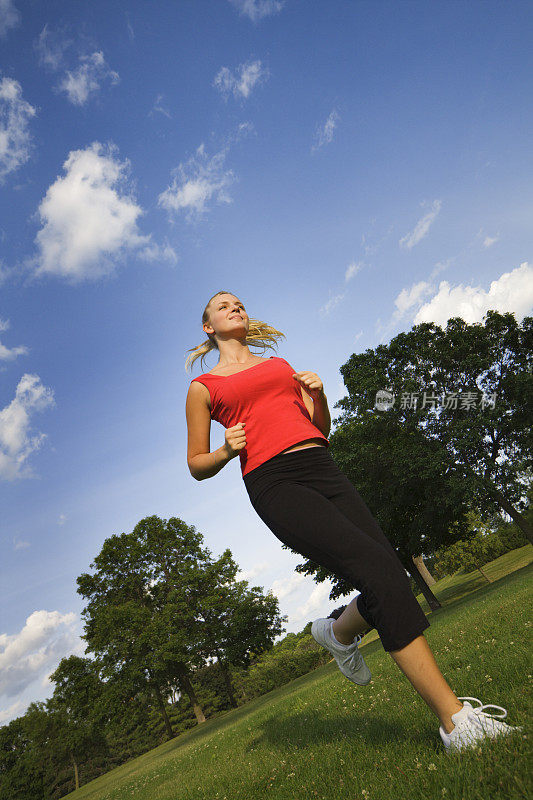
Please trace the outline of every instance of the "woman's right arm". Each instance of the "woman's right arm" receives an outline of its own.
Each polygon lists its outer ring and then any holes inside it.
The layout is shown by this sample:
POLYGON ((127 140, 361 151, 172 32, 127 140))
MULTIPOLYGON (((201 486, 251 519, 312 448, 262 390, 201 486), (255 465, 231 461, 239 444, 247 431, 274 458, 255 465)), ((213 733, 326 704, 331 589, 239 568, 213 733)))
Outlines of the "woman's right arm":
POLYGON ((210 432, 211 418, 209 404, 210 397, 207 387, 197 381, 193 381, 190 385, 186 402, 186 414, 188 434, 187 461, 190 473, 197 480, 203 480, 214 476, 246 445, 244 428, 245 422, 225 430, 225 445, 210 453, 210 432))

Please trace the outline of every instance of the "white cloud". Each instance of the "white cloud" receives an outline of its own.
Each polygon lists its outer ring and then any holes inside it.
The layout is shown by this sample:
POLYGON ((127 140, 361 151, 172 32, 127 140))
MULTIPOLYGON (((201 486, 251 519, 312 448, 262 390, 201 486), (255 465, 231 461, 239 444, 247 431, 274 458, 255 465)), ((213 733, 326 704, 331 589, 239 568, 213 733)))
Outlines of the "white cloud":
POLYGON ((184 210, 189 220, 195 216, 201 216, 207 209, 208 202, 212 199, 219 203, 232 203, 227 191, 235 179, 233 171, 223 169, 228 147, 226 147, 208 159, 203 142, 196 150, 196 155, 190 158, 185 164, 181 163, 173 172, 174 176, 172 182, 168 188, 158 196, 158 204, 170 212, 178 213, 184 210))
POLYGON ((263 18, 280 12, 284 4, 284 0, 228 0, 241 14, 249 17, 253 22, 257 22, 263 18))
POLYGON ((51 675, 52 675, 55 670, 51 670, 50 673, 44 675, 41 680, 39 685, 43 688, 47 688, 52 687, 51 675))
POLYGON ((427 234, 432 224, 440 211, 441 205, 441 200, 434 200, 431 210, 420 219, 413 230, 402 238, 399 242, 400 247, 410 249, 420 242, 427 234))
POLYGON ((486 236, 483 241, 483 246, 484 248, 488 248, 490 247, 498 241, 499 241, 499 235, 498 235, 494 237, 486 236))
POLYGON ((228 141, 228 145, 233 142, 238 142, 242 137, 255 132, 254 124, 250 122, 239 123, 236 133, 229 137, 228 141))
POLYGON ((37 375, 25 373, 21 378, 17 387, 15 397, 6 407, 0 410, 0 479, 8 480, 34 476, 30 468, 23 465, 29 455, 40 447, 46 437, 43 433, 32 435, 30 431, 31 416, 37 412, 42 411, 55 404, 52 390, 44 386, 37 375))
POLYGON ((329 602, 329 595, 333 587, 331 580, 325 580, 314 587, 306 602, 299 606, 294 614, 291 615, 291 623, 298 621, 311 619, 318 614, 322 614, 324 606, 329 602))
POLYGON ((274 581, 271 587, 272 593, 280 600, 292 594, 302 583, 306 581, 306 576, 301 573, 295 572, 286 577, 274 581))
POLYGON ((396 298, 395 301, 396 308, 395 317, 397 319, 403 316, 415 305, 419 305, 423 297, 426 296, 434 290, 434 286, 425 281, 421 281, 408 288, 404 288, 396 298))
POLYGON ((9 268, 5 266, 4 262, 0 258, 0 286, 6 281, 7 281, 9 277, 13 275, 18 274, 18 267, 13 267, 9 268))
POLYGON ((441 281, 436 295, 427 303, 420 308, 414 319, 414 324, 425 322, 434 322, 444 327, 450 317, 459 316, 468 323, 482 322, 484 316, 489 309, 499 311, 500 313, 511 312, 520 320, 533 309, 533 267, 526 261, 510 272, 503 273, 498 280, 492 281, 487 291, 481 287, 462 286, 451 287, 449 281, 441 281))
POLYGON ((126 180, 129 164, 118 160, 115 146, 105 147, 97 141, 84 150, 71 151, 63 166, 66 175, 58 177, 49 188, 38 209, 43 226, 35 238, 39 253, 35 260, 37 275, 56 275, 77 282, 86 279, 94 279, 112 271, 116 260, 128 251, 152 247, 150 236, 141 236, 137 227, 137 219, 144 212, 128 191, 126 180))
POLYGON ((0 725, 6 724, 17 717, 22 715, 26 707, 26 706, 22 701, 18 700, 6 709, 0 711, 0 725))
POLYGON ((247 570, 240 570, 236 575, 236 580, 240 581, 244 580, 249 581, 254 578, 265 570, 269 568, 270 564, 267 562, 261 562, 256 564, 247 570))
POLYGON ((336 295, 330 298, 328 302, 318 311, 322 315, 327 315, 334 307, 340 303, 345 296, 346 292, 336 295))
POLYGON ((64 27, 61 32, 50 30, 46 24, 35 42, 35 46, 39 54, 40 63, 53 71, 62 71, 63 75, 59 82, 57 89, 66 93, 68 99, 75 105, 82 106, 101 89, 101 85, 108 80, 112 85, 116 85, 120 79, 118 73, 109 67, 101 50, 95 50, 91 53, 79 53, 81 47, 71 39, 67 38, 64 27), (72 54, 72 49, 78 49, 78 54, 72 54), (69 50, 71 55, 66 55, 69 50))
POLYGON ((28 127, 29 120, 36 114, 35 108, 22 98, 22 89, 19 82, 10 78, 3 78, 0 84, 0 184, 9 173, 15 170, 28 160, 30 155, 31 139, 28 127))
POLYGON ((268 77, 268 70, 263 68, 260 60, 254 61, 239 65, 234 74, 226 67, 222 67, 215 77, 213 84, 226 98, 232 93, 236 97, 248 98, 254 86, 268 77))
POLYGON ((363 262, 352 262, 347 268, 345 274, 345 281, 347 282, 353 278, 363 267, 363 262))
POLYGON ((50 30, 47 23, 42 30, 35 44, 39 57, 40 64, 53 70, 58 70, 62 67, 64 58, 65 51, 71 47, 72 41, 66 38, 64 34, 50 30))
POLYGON ((434 278, 441 272, 448 268, 455 261, 455 257, 451 257, 441 262, 437 262, 431 272, 429 279, 431 280, 434 278))
POLYGON ((119 81, 119 74, 108 67, 102 51, 96 51, 90 55, 79 57, 79 67, 73 71, 67 70, 64 78, 60 81, 59 89, 67 94, 68 99, 75 105, 83 105, 88 101, 89 97, 99 91, 101 83, 108 78, 113 86, 119 81))
POLYGON ((158 94, 151 110, 149 113, 152 115, 156 112, 160 113, 170 119, 172 116, 168 110, 168 109, 164 107, 162 103, 163 99, 163 94, 158 94))
POLYGON ((144 260, 151 263, 158 261, 160 262, 177 263, 178 257, 173 247, 168 242, 163 245, 152 243, 146 245, 143 249, 139 251, 139 257, 144 260))
POLYGON ((334 132, 340 117, 337 111, 333 110, 328 117, 326 121, 323 125, 317 127, 315 135, 315 144, 310 148, 314 151, 326 144, 328 144, 332 141, 334 132))
MULTIPOLYGON (((75 652, 82 655, 84 651, 82 644, 74 629, 78 617, 73 613, 62 614, 57 611, 50 612, 43 610, 33 612, 27 619, 24 626, 20 632, 12 635, 0 634, 0 695, 11 697, 21 694, 32 682, 45 678, 57 665, 61 658, 75 652)), ((5 709, 1 714, 9 713, 10 709, 5 709)))
MULTIPOLYGON (((13 360, 20 355, 28 354, 28 349, 24 346, 19 346, 9 349, 0 342, 0 361, 6 361, 13 360)), ((9 321, 0 319, 0 332, 7 330, 9 327, 9 321)))
POLYGON ((20 18, 20 14, 14 6, 11 0, 0 0, 0 39, 6 36, 8 30, 18 25, 20 18))

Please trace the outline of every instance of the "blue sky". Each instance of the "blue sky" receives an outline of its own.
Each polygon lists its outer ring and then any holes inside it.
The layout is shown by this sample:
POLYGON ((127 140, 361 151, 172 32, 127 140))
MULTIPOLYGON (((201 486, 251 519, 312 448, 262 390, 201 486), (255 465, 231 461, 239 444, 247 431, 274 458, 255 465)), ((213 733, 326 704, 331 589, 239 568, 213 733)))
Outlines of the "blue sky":
MULTIPOLYGON (((250 506, 236 458, 211 481, 194 482, 186 465, 185 399, 192 376, 183 369, 188 349, 204 341, 200 315, 209 297, 222 288, 238 295, 252 316, 266 321, 287 335, 276 351, 298 370, 312 370, 322 377, 332 416, 345 390, 339 368, 348 358, 426 320, 444 325, 451 315, 479 322, 488 308, 530 315, 533 306, 531 152, 532 5, 528 2, 365 2, 302 0, 171 0, 152 3, 0 0, 0 490, 1 514, 0 724, 24 713, 29 702, 51 696, 49 676, 63 656, 84 651, 76 577, 87 570, 109 535, 130 531, 145 515, 178 516, 198 529, 215 555, 229 546, 246 579, 276 593, 293 632, 330 610, 329 584, 317 585, 293 571, 301 559, 286 552, 250 506)), ((211 448, 224 442, 222 426, 212 423, 211 448)))

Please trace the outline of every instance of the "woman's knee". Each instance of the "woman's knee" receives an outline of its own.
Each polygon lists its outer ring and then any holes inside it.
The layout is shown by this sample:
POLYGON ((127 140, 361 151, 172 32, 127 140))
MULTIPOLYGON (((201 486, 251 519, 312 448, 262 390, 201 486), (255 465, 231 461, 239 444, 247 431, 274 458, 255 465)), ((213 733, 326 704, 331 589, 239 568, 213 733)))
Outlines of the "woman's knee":
POLYGON ((348 572, 352 580, 363 596, 363 602, 367 609, 379 604, 389 607, 405 604, 413 595, 408 578, 399 561, 397 562, 392 558, 382 558, 378 561, 365 563, 364 565, 347 563, 348 572))

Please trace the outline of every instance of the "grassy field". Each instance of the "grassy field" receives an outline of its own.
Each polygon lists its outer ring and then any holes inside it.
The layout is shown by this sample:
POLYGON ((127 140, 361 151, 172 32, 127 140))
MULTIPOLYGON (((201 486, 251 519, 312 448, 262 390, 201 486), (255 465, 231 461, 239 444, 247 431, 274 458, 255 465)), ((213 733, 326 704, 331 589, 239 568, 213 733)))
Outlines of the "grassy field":
POLYGON ((419 597, 431 624, 425 633, 441 669, 457 695, 469 695, 507 708, 509 725, 524 725, 524 732, 485 742, 473 749, 447 757, 438 732, 438 721, 380 645, 373 631, 365 639, 363 652, 374 677, 370 684, 360 688, 342 676, 334 661, 248 704, 211 720, 96 779, 67 796, 74 800, 243 800, 318 798, 325 800, 365 799, 370 800, 483 800, 532 798, 533 790, 526 763, 531 757, 531 722, 532 641, 531 598, 533 547, 528 545, 496 559, 484 568, 491 581, 490 585, 478 572, 447 577, 432 588, 445 606, 432 614, 419 597))

